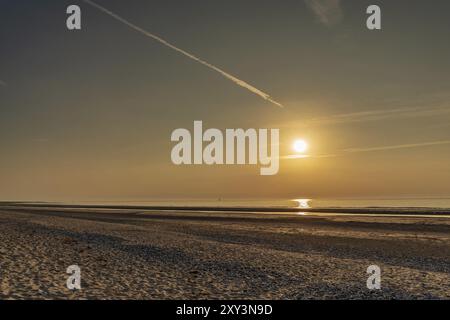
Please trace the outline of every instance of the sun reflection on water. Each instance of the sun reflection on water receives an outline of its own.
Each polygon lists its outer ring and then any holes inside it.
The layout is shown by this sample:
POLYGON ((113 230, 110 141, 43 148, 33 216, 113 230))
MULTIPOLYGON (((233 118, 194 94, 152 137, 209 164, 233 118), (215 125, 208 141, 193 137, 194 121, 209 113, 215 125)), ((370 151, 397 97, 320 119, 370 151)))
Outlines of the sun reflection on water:
POLYGON ((294 200, 297 204, 297 207, 300 208, 306 209, 311 208, 310 203, 311 199, 294 199, 293 202, 294 200))

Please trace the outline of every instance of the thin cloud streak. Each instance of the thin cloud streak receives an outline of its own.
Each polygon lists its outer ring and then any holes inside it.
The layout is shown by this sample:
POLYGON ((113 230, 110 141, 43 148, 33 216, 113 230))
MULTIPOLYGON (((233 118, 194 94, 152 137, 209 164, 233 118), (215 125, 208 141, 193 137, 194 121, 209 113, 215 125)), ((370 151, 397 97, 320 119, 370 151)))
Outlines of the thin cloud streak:
POLYGON ((0 86, 2 86, 6 87, 7 86, 6 82, 5 82, 1 80, 0 81, 0 86))
POLYGON ((140 33, 159 42, 164 45, 189 58, 217 72, 234 83, 259 96, 265 100, 277 106, 282 108, 284 106, 282 104, 272 99, 271 96, 240 79, 209 63, 182 49, 181 49, 160 37, 149 32, 137 26, 100 5, 92 1, 88 0, 83 0, 83 1, 115 19, 131 28, 140 33))
POLYGON ((364 148, 351 148, 343 150, 344 152, 351 153, 365 152, 384 151, 409 148, 425 147, 430 146, 443 145, 450 144, 450 140, 441 140, 443 141, 438 141, 421 143, 405 144, 399 145, 383 146, 364 148))
POLYGON ((381 151, 386 151, 402 149, 414 148, 434 146, 442 145, 446 145, 450 144, 450 140, 443 140, 439 141, 436 141, 420 143, 416 143, 396 145, 383 146, 360 148, 352 148, 344 149, 339 153, 333 154, 311 155, 293 155, 281 156, 280 159, 285 160, 290 160, 312 158, 329 158, 340 157, 348 155, 355 153, 374 152, 381 151))
POLYGON ((301 159, 312 158, 327 158, 336 157, 339 155, 333 154, 323 154, 321 155, 291 155, 281 156, 280 159, 285 160, 301 159))
POLYGON ((411 108, 401 108, 386 110, 375 110, 343 114, 338 114, 326 117, 313 118, 307 122, 311 124, 333 124, 350 123, 374 121, 387 119, 408 118, 427 116, 436 116, 450 113, 450 108, 441 107, 437 108, 421 107, 415 107, 411 108))
POLYGON ((337 114, 327 116, 308 118, 310 119, 293 120, 277 124, 278 128, 316 127, 337 125, 344 124, 360 123, 380 121, 386 121, 408 119, 418 118, 446 116, 450 115, 450 106, 441 106, 435 107, 406 107, 383 110, 372 110, 360 112, 337 114))
POLYGON ((330 26, 334 25, 338 23, 342 20, 343 16, 343 12, 341 6, 340 0, 304 0, 307 5, 313 12, 317 17, 319 21, 325 25, 330 26))

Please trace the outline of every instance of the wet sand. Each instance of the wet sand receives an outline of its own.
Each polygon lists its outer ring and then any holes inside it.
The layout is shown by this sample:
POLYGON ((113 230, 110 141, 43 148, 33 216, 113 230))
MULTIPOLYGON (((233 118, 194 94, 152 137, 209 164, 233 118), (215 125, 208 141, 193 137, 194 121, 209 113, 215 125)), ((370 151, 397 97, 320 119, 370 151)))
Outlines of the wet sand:
POLYGON ((3 204, 0 209, 0 298, 5 299, 450 299, 450 219, 443 217, 410 217, 335 215, 297 215, 293 213, 208 212, 190 211, 147 210, 136 208, 123 208, 117 209, 7 205, 3 204), (81 269, 82 289, 77 292, 66 289, 66 268, 71 265, 78 265, 81 269), (379 265, 382 271, 381 290, 371 291, 366 288, 367 268, 371 265, 379 265))

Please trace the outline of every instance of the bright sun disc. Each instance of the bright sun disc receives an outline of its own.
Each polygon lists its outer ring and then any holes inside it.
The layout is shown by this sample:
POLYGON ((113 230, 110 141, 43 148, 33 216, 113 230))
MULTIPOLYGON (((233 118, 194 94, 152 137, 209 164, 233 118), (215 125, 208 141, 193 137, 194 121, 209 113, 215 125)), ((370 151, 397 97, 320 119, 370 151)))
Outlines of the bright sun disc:
POLYGON ((308 145, 306 141, 302 140, 296 140, 293 145, 293 150, 298 153, 303 153, 307 151, 308 149, 308 145))

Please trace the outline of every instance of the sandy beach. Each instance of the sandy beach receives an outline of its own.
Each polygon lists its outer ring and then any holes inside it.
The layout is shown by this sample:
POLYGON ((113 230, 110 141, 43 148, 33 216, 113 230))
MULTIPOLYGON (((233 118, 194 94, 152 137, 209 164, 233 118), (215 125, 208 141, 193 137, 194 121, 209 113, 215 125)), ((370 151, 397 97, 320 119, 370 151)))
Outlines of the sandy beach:
POLYGON ((450 299, 450 219, 443 217, 411 217, 335 215, 280 213, 173 211, 126 209, 44 207, 17 205, 0 205, 0 298, 5 299, 450 299), (367 267, 371 265, 379 265, 382 271, 382 290, 371 291, 366 288, 367 267), (70 264, 81 267, 82 290, 72 291, 66 288, 67 268, 70 264))

